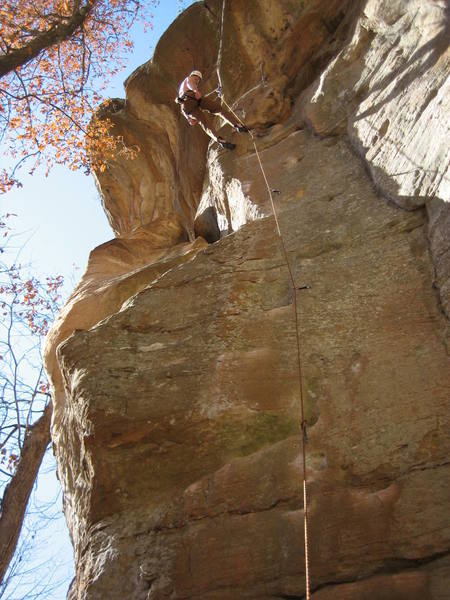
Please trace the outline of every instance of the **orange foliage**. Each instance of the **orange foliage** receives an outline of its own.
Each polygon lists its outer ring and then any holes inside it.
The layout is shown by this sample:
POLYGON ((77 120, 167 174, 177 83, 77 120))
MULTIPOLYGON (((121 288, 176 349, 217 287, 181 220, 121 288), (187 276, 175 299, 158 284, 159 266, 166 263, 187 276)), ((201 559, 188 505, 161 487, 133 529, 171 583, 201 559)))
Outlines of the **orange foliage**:
POLYGON ((0 173, 0 192, 20 184, 16 176, 17 169, 31 159, 31 172, 42 163, 48 169, 55 164, 66 164, 73 170, 81 168, 88 173, 93 166, 103 168, 109 156, 120 153, 132 156, 136 152, 125 147, 122 140, 111 135, 112 124, 108 120, 90 121, 94 108, 102 100, 101 95, 111 77, 123 66, 124 56, 134 47, 129 37, 130 27, 138 17, 148 26, 151 17, 148 7, 157 0, 2 0, 0 7, 0 138, 14 166, 8 171, 4 168, 0 173))

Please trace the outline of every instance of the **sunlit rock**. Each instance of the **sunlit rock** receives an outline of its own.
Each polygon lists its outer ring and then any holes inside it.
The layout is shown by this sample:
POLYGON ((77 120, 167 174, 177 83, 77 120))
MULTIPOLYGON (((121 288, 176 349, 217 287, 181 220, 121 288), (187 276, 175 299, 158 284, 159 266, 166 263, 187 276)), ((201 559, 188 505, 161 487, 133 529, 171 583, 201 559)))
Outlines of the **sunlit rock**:
POLYGON ((444 42, 448 13, 445 2, 255 1, 227 0, 221 69, 226 99, 253 130, 253 136, 222 130, 238 147, 232 152, 222 150, 180 118, 173 100, 178 82, 194 66, 205 72, 205 91, 214 89, 222 2, 198 2, 178 18, 159 42, 154 58, 127 79, 127 100, 110 114, 125 142, 142 148, 135 161, 118 160, 97 176, 105 208, 117 238, 93 250, 85 276, 50 333, 45 356, 55 391, 54 443, 64 492, 65 510, 75 549, 76 573, 69 600, 123 599, 262 600, 305 597, 301 417, 292 288, 254 143, 263 164, 296 284, 307 433, 306 458, 308 484, 311 587, 316 600, 443 600, 450 586, 448 506, 449 407, 448 311, 450 306, 448 159, 444 146, 448 135, 448 52, 444 42))

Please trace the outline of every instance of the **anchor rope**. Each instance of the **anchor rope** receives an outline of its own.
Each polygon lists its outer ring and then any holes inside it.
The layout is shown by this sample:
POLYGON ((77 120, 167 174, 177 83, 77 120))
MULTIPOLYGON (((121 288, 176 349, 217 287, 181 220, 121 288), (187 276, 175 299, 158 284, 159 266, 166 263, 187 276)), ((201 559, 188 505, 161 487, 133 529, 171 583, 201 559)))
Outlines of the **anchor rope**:
POLYGON ((221 23, 218 54, 216 64, 216 68, 218 81, 218 85, 219 95, 222 96, 222 81, 220 72, 222 59, 223 47, 223 32, 224 20, 226 0, 223 0, 222 4, 221 23))
MULTIPOLYGON (((306 600, 310 600, 310 579, 309 556, 308 521, 307 475, 306 466, 306 444, 307 440, 306 431, 305 409, 301 351, 298 311, 297 292, 297 288, 291 264, 282 231, 280 225, 272 191, 263 165, 253 132, 249 131, 254 149, 267 190, 283 255, 288 272, 293 294, 293 304, 295 319, 296 342, 300 405, 301 409, 302 449, 302 466, 304 521, 305 578, 306 596, 306 600)), ((220 73, 223 49, 223 35, 226 0, 223 0, 222 5, 220 36, 217 63, 217 75, 219 84, 218 88, 222 101, 228 109, 242 126, 246 125, 230 106, 225 99, 222 89, 222 81, 220 73)))

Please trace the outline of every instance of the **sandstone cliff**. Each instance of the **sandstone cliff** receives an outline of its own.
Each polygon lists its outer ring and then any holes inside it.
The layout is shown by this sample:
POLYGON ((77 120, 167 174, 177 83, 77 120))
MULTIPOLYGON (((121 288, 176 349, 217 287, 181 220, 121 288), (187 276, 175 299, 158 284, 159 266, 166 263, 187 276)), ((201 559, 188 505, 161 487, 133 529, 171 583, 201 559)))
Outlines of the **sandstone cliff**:
MULTIPOLYGON (((223 130, 238 145, 234 152, 223 151, 183 120, 173 100, 179 82, 194 66, 204 71, 206 92, 215 88, 222 1, 209 0, 195 4, 175 21, 158 44, 153 59, 127 78, 125 100, 112 100, 105 109, 127 144, 142 148, 134 162, 118 161, 97 175, 104 207, 117 238, 93 250, 84 276, 52 330, 46 347, 46 363, 54 385, 53 439, 76 560, 76 573, 69 599, 210 600, 300 598, 305 597, 300 423, 292 291, 264 185, 250 137, 223 130)), ((450 313, 449 53, 449 9, 445 0, 226 0, 221 71, 226 98, 254 132, 275 199, 298 290, 307 426, 307 472, 309 481, 311 586, 315 600, 445 600, 450 589, 449 528, 449 408, 450 386, 448 320, 450 313)))

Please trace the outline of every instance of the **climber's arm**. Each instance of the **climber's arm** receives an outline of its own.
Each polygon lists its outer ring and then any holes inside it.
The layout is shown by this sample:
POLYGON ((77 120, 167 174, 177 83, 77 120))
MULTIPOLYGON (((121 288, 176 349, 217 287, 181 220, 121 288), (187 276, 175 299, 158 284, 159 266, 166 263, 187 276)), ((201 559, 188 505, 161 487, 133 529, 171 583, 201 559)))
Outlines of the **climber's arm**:
POLYGON ((202 95, 198 88, 196 80, 194 77, 188 77, 187 80, 187 86, 190 90, 194 92, 196 100, 197 99, 201 99, 202 95))

